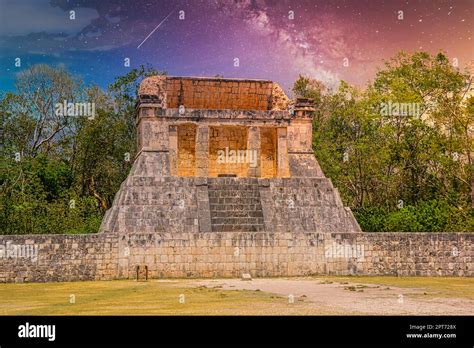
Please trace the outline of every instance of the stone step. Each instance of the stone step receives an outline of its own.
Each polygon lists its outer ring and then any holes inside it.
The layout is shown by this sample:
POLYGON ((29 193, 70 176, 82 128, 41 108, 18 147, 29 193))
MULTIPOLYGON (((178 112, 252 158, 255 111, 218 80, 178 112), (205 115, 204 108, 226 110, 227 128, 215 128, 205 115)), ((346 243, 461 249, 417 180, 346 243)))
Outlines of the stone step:
POLYGON ((245 178, 231 177, 227 177, 225 178, 208 178, 208 183, 211 184, 220 184, 224 185, 237 184, 257 184, 259 179, 255 178, 245 178))
POLYGON ((211 220, 212 224, 221 225, 235 225, 244 224, 259 225, 263 225, 264 221, 263 222, 263 217, 257 217, 259 218, 253 217, 238 217, 232 216, 234 217, 212 217, 211 220))
POLYGON ((225 192, 240 191, 244 192, 245 191, 254 192, 258 190, 258 185, 218 185, 220 186, 214 185, 208 185, 208 188, 209 192, 214 192, 218 191, 225 192))
POLYGON ((264 225, 242 225, 244 224, 236 225, 219 225, 213 224, 212 227, 212 231, 215 232, 260 232, 265 230, 264 225))
POLYGON ((219 190, 215 190, 213 191, 209 191, 209 197, 224 198, 231 197, 248 197, 250 198, 255 197, 259 197, 259 193, 258 190, 237 190, 229 191, 219 190))
POLYGON ((241 231, 245 232, 264 231, 263 213, 261 203, 258 182, 258 180, 248 178, 244 179, 228 178, 209 179, 208 186, 212 231, 220 232, 241 231))
POLYGON ((210 198, 209 201, 211 205, 244 205, 242 206, 256 205, 260 204, 260 199, 256 198, 210 198))
MULTIPOLYGON (((232 210, 232 216, 235 217, 240 217, 247 218, 245 217, 254 218, 263 218, 263 213, 261 210, 247 211, 234 210, 233 212, 232 210)), ((229 211, 219 210, 214 210, 212 215, 216 218, 224 218, 229 216, 229 211)))
POLYGON ((226 212, 241 211, 250 212, 257 211, 261 211, 261 207, 257 204, 210 204, 210 209, 212 214, 213 211, 228 211, 226 212))

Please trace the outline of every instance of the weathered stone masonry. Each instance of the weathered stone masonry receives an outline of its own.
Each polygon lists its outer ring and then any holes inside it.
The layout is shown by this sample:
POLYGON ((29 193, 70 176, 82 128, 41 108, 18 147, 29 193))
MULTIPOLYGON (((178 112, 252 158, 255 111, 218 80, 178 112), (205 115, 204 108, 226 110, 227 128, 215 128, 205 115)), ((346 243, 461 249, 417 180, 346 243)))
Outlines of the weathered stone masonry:
POLYGON ((270 81, 260 80, 210 78, 191 78, 155 76, 144 80, 140 87, 136 121, 137 125, 139 153, 128 177, 116 195, 112 208, 107 212, 101 227, 102 232, 126 233, 135 232, 259 232, 361 232, 350 209, 343 206, 337 190, 322 172, 312 150, 312 117, 314 109, 310 100, 298 98, 291 113, 288 108, 290 102, 278 85, 270 81), (219 161, 219 152, 252 153, 254 161, 219 161))
POLYGON ((238 277, 243 273, 250 273, 253 277, 339 274, 421 276, 474 276, 474 234, 442 233, 362 233, 350 209, 343 206, 337 190, 321 170, 312 150, 312 102, 306 99, 298 99, 292 104, 277 84, 263 80, 166 77, 155 76, 145 79, 140 86, 136 120, 139 152, 128 177, 122 184, 104 218, 99 233, 86 235, 30 235, 0 236, 0 282, 29 282, 182 277, 238 277), (251 150, 257 160, 251 165, 247 162, 220 162, 218 150, 251 150))
POLYGON ((0 282, 33 282, 89 280, 136 279, 138 265, 142 270, 147 266, 149 278, 174 277, 238 277, 243 273, 250 273, 253 277, 274 276, 293 276, 338 274, 420 276, 474 276, 473 251, 474 234, 462 233, 316 233, 211 232, 207 233, 132 233, 126 234, 106 233, 86 235, 50 235, 0 236, 0 245, 13 244, 36 243, 39 247, 38 259, 34 261, 24 258, 3 257, 0 261, 0 282))

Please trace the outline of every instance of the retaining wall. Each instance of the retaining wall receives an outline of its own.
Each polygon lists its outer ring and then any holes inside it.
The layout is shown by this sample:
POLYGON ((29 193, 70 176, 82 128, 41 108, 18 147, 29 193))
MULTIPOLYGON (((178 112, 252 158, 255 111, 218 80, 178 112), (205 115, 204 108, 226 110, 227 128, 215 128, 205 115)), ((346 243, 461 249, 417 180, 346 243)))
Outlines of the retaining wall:
POLYGON ((28 235, 0 236, 0 282, 31 282, 130 279, 136 278, 138 265, 141 277, 146 266, 149 278, 198 277, 239 277, 243 273, 249 273, 254 277, 323 275, 347 275, 452 276, 474 276, 474 234, 470 233, 313 233, 212 232, 208 233, 135 233, 126 234, 106 233, 83 235, 28 235))

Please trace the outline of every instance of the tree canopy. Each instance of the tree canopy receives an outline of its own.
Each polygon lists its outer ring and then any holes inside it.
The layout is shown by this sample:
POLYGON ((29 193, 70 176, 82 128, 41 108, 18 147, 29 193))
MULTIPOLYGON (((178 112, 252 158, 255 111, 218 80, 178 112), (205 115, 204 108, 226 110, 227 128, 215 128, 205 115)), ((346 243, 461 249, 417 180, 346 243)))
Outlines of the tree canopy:
POLYGON ((473 78, 455 69, 443 53, 433 56, 423 51, 410 55, 402 51, 388 63, 364 89, 358 89, 342 81, 338 90, 325 93, 320 84, 302 75, 294 86, 294 92, 302 96, 319 98, 314 121, 313 148, 323 170, 341 192, 344 201, 355 211, 357 220, 365 231, 474 231, 474 218, 471 203, 471 180, 473 173, 472 161, 474 116, 473 111, 473 97, 467 98, 473 78), (381 111, 388 106, 398 106, 387 114, 381 111), (406 104, 415 112, 399 112, 406 104))
POLYGON ((137 87, 140 81, 147 75, 161 73, 151 68, 142 66, 116 79, 106 92, 96 86, 84 86, 83 82, 62 68, 55 68, 44 65, 35 65, 18 75, 16 92, 4 94, 0 102, 0 112, 3 131, 1 135, 2 145, 1 149, 2 163, 0 170, 0 234, 67 233, 86 233, 97 232, 104 213, 111 205, 115 194, 131 168, 136 151, 134 113, 137 87), (54 106, 65 101, 73 103, 89 102, 95 104, 95 115, 91 117, 58 115, 54 106))

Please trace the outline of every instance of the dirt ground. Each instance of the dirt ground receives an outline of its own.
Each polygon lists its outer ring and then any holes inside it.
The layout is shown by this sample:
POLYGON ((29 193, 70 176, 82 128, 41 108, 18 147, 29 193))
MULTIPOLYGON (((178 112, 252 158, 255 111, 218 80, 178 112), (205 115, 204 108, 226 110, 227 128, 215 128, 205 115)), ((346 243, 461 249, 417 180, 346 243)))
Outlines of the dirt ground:
MULTIPOLYGON (((429 278, 423 285, 423 278, 408 278, 407 282, 402 282, 403 288, 391 285, 397 283, 397 278, 366 278, 358 279, 334 277, 335 278, 282 278, 254 279, 250 281, 244 281, 239 279, 199 281, 192 285, 221 288, 223 290, 257 290, 276 294, 283 297, 288 297, 289 302, 304 304, 305 312, 311 312, 320 310, 325 313, 352 315, 474 315, 474 284, 466 285, 466 289, 459 289, 459 278, 439 278, 434 280, 429 278), (451 288, 450 283, 454 283, 451 288)), ((472 279, 466 280, 471 283, 472 279)))
POLYGON ((262 278, 250 280, 232 279, 155 279, 144 282, 128 280, 44 283, 0 284, 0 315, 409 315, 474 315, 474 278, 422 277, 355 277, 262 278))

